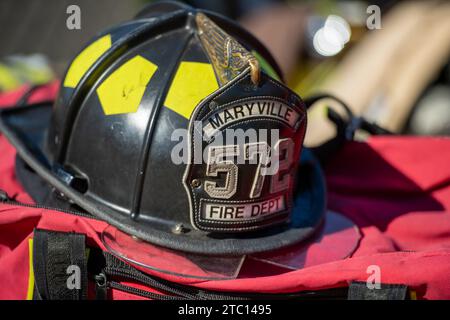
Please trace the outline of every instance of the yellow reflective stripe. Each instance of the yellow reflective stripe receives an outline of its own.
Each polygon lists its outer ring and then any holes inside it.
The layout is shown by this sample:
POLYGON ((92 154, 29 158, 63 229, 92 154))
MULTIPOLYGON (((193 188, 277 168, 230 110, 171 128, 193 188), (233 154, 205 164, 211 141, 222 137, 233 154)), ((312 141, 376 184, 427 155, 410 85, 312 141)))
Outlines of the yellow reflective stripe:
POLYGON ((215 74, 212 65, 208 63, 190 62, 181 62, 179 67, 173 80, 166 98, 164 105, 168 108, 186 118, 189 119, 193 111, 200 101, 219 88, 215 74))
POLYGON ((28 284, 27 295, 26 299, 29 300, 33 300, 34 286, 35 278, 34 280, 33 260, 33 240, 31 237, 28 241, 29 247, 29 271, 28 284))
POLYGON ((98 39, 91 44, 82 51, 73 61, 68 71, 64 80, 64 86, 67 87, 75 88, 80 80, 92 64, 104 53, 111 47, 111 36, 108 34, 98 39))
POLYGON ((102 107, 106 115, 118 114, 136 112, 139 106, 147 85, 158 67, 148 60, 139 55, 137 55, 122 65, 107 77, 96 90, 102 107))
POLYGON ((20 85, 20 81, 16 78, 12 70, 6 66, 2 64, 0 64, 0 89, 6 91, 11 90, 19 86, 20 85))

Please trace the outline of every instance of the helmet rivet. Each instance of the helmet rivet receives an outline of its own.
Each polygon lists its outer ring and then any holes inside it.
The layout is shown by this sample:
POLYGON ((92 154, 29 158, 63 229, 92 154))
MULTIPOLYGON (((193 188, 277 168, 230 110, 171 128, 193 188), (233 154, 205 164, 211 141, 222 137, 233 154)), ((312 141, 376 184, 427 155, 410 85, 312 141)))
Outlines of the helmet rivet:
POLYGON ((293 94, 289 96, 289 102, 292 104, 298 104, 298 98, 294 95, 293 94))
POLYGON ((140 242, 143 241, 139 238, 133 235, 132 238, 134 240, 137 242, 140 242))
POLYGON ((215 101, 211 101, 209 104, 209 108, 212 110, 214 110, 218 105, 215 101))
POLYGON ((191 182, 191 186, 195 188, 197 188, 201 185, 201 181, 198 179, 193 179, 191 182))
POLYGON ((172 228, 172 232, 176 234, 181 234, 183 232, 184 228, 182 224, 177 224, 172 228))

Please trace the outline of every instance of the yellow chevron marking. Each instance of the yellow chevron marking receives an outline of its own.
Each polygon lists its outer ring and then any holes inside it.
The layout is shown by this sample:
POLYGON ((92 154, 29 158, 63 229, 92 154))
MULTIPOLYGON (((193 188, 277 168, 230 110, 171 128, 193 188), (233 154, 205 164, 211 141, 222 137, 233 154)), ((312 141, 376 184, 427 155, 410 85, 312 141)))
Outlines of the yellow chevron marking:
POLYGON ((164 105, 168 108, 187 119, 189 119, 193 111, 200 101, 219 88, 215 74, 211 64, 207 63, 191 62, 181 62, 176 73, 168 93, 166 97, 164 105))
POLYGON ((158 67, 148 60, 139 55, 137 55, 123 64, 106 78, 99 86, 96 91, 102 107, 106 115, 120 114, 136 112, 139 106, 145 91, 147 85, 158 67))

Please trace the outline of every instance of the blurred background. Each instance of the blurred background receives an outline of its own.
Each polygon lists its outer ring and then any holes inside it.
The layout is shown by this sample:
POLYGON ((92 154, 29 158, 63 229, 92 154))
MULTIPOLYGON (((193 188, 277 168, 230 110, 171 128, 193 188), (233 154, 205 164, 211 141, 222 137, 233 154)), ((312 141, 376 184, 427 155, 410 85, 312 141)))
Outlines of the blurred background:
MULTIPOLYGON (((218 12, 237 21, 254 34, 267 46, 283 70, 286 83, 303 98, 319 92, 331 93, 346 102, 357 115, 361 115, 396 133, 422 135, 450 135, 450 1, 397 1, 393 0, 367 1, 343 1, 321 0, 317 1, 247 0, 189 0, 184 2, 194 6, 218 12), (378 8, 380 16, 376 16, 378 8)), ((18 88, 22 85, 44 83, 61 77, 71 60, 94 35, 107 27, 133 18, 150 0, 0 0, 0 93, 18 88), (81 8, 81 30, 69 30, 66 26, 68 6, 76 4, 81 8)), ((334 127, 326 119, 324 102, 316 106, 309 112, 307 145, 317 145, 334 135, 334 127)))

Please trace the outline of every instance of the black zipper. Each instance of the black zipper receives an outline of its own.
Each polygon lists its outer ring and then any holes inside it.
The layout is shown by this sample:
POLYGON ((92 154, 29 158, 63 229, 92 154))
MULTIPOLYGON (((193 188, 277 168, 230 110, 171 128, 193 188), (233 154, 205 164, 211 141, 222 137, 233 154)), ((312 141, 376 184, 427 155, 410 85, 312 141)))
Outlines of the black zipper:
MULTIPOLYGON (((165 281, 161 279, 155 278, 140 272, 129 269, 107 267, 103 269, 103 273, 109 277, 111 277, 135 281, 135 282, 149 286, 158 290, 165 293, 169 297, 176 298, 177 300, 182 299, 187 299, 196 300, 200 299, 195 289, 188 287, 165 281)), ((123 288, 127 287, 122 285, 122 289, 123 288)), ((109 283, 113 283, 111 280, 109 283)))
POLYGON ((107 293, 108 283, 106 275, 104 273, 100 273, 94 277, 95 282, 95 286, 96 300, 107 300, 107 293))
POLYGON ((178 296, 163 295, 150 292, 144 290, 129 286, 126 286, 120 283, 112 281, 108 282, 110 288, 129 293, 135 295, 143 297, 154 300, 164 300, 168 301, 177 300, 186 300, 185 298, 177 297, 178 296))
MULTIPOLYGON (((107 289, 113 289, 149 299, 158 300, 254 300, 277 300, 292 299, 315 300, 346 300, 348 295, 348 287, 330 289, 317 291, 309 291, 294 293, 282 294, 275 294, 253 293, 249 294, 245 293, 238 293, 231 295, 213 292, 209 292, 201 290, 194 296, 184 293, 182 295, 168 294, 159 294, 128 286, 116 281, 110 280, 102 273, 103 280, 100 282, 96 282, 96 299, 103 300, 107 299, 107 289)), ((135 280, 133 279, 120 276, 121 279, 126 280, 135 280)), ((139 281, 140 284, 148 285, 149 284, 139 281)))
POLYGON ((91 214, 79 211, 59 208, 44 205, 34 204, 29 204, 17 201, 10 198, 6 192, 2 190, 0 190, 0 202, 6 204, 24 207, 42 209, 48 210, 57 211, 69 214, 83 217, 100 221, 104 221, 103 220, 93 216, 91 214))
POLYGON ((108 289, 113 289, 154 300, 185 300, 186 298, 176 296, 159 294, 147 291, 137 288, 125 285, 121 283, 114 281, 108 279, 104 272, 103 272, 96 276, 95 277, 95 286, 96 300, 107 300, 108 296, 107 295, 108 289))
POLYGON ((294 293, 268 294, 264 293, 229 293, 203 290, 195 287, 179 284, 146 274, 138 270, 107 253, 108 256, 106 265, 100 273, 105 281, 106 286, 100 286, 104 282, 96 283, 96 287, 100 292, 99 296, 103 296, 103 289, 111 288, 151 299, 162 300, 241 300, 262 299, 266 300, 293 299, 306 299, 310 300, 325 299, 347 299, 348 291, 348 287, 337 288, 314 291, 305 291, 294 293), (125 285, 113 280, 130 280, 135 282, 158 290, 164 294, 157 294, 125 285))

